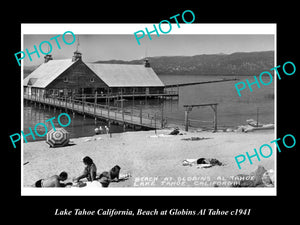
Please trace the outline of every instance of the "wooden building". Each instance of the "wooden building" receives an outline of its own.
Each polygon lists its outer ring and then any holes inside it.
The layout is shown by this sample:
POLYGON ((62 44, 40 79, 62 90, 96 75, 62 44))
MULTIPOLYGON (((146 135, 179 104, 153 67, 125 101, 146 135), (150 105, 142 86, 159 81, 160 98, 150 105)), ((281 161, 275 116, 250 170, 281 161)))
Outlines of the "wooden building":
POLYGON ((83 63, 81 53, 76 50, 72 59, 57 60, 53 60, 51 55, 46 55, 44 63, 42 64, 23 80, 24 94, 31 95, 36 95, 40 97, 59 96, 70 96, 86 94, 94 94, 97 90, 97 93, 105 95, 108 94, 144 93, 148 94, 155 93, 164 93, 164 88, 165 86, 150 66, 149 62, 146 59, 144 65, 112 64, 83 63))

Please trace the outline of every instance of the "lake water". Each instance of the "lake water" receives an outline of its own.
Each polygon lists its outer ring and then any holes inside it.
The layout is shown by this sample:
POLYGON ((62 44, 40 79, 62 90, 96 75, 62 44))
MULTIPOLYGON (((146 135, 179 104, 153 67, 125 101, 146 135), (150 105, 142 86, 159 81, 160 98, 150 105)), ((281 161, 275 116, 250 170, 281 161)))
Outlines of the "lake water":
MULTIPOLYGON (((179 87, 179 100, 165 100, 163 103, 163 111, 168 123, 177 124, 184 124, 184 110, 183 105, 188 104, 218 103, 218 127, 222 128, 231 127, 233 128, 239 125, 246 124, 246 120, 250 118, 256 119, 257 109, 259 110, 259 122, 264 123, 274 123, 274 85, 273 81, 270 85, 258 88, 256 84, 252 86, 253 92, 250 92, 249 88, 240 91, 243 96, 239 97, 235 88, 234 84, 247 79, 253 83, 253 76, 243 76, 239 77, 240 81, 234 81, 187 86, 179 87)), ((61 112, 52 108, 46 107, 46 109, 37 107, 32 104, 24 104, 24 126, 23 130, 25 134, 29 132, 28 127, 34 128, 37 123, 45 123, 46 120, 55 116, 56 118, 61 112)), ((89 136, 93 136, 95 127, 107 125, 103 122, 97 121, 96 124, 94 119, 86 117, 85 119, 80 115, 76 114, 69 126, 65 128, 70 134, 71 138, 89 136)), ((171 84, 195 82, 199 81, 218 80, 224 78, 234 78, 230 76, 194 75, 159 75, 160 79, 166 84, 171 84)), ((209 107, 202 107, 200 108, 195 108, 190 112, 189 117, 191 120, 191 126, 196 127, 212 127, 212 122, 201 122, 204 121, 213 121, 213 110, 209 107)), ((159 99, 134 101, 134 107, 142 107, 144 111, 151 113, 155 112, 160 114, 162 106, 159 99)), ((111 132, 114 133, 123 131, 122 127, 111 125, 111 132)), ((128 99, 123 106, 130 109, 133 105, 132 101, 128 99)), ((45 140, 45 137, 36 137, 36 140, 45 140)), ((59 127, 56 119, 53 120, 56 127, 59 127)), ((51 125, 48 121, 47 125, 49 125, 48 129, 51 129, 51 125)), ((29 135, 28 141, 34 141, 29 135)), ((45 130, 37 131, 42 134, 45 130)), ((264 83, 268 83, 267 79, 264 83)), ((41 125, 39 128, 43 129, 41 125)))

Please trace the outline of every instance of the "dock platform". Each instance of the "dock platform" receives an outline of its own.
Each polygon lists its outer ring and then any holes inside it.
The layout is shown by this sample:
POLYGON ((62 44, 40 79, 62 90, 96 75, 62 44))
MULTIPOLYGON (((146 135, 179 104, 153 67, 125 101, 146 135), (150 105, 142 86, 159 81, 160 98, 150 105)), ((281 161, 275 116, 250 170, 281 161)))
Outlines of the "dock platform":
POLYGON ((139 110, 135 109, 125 109, 121 107, 118 107, 93 103, 88 102, 69 98, 53 98, 39 97, 35 95, 28 95, 24 94, 23 97, 24 99, 35 103, 46 105, 71 111, 71 112, 81 114, 84 116, 89 116, 97 119, 107 121, 109 125, 112 123, 125 126, 134 127, 140 127, 144 129, 160 129, 164 127, 164 120, 163 115, 151 114, 143 112, 141 107, 139 110))

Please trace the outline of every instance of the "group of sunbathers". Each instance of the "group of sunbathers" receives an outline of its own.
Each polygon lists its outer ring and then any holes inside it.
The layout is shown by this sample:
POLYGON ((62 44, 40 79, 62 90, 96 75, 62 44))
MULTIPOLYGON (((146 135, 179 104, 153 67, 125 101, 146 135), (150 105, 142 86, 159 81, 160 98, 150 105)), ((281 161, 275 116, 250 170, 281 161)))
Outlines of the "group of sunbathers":
POLYGON ((83 158, 83 162, 85 166, 83 173, 79 176, 73 179, 73 182, 63 183, 68 179, 68 175, 66 172, 62 172, 58 175, 55 175, 45 179, 41 179, 39 180, 35 183, 35 187, 60 187, 73 186, 82 187, 86 185, 86 183, 80 181, 85 178, 88 182, 98 181, 102 186, 103 187, 108 187, 110 183, 111 182, 115 181, 119 181, 120 170, 121 168, 117 165, 112 168, 109 172, 106 171, 102 172, 98 177, 97 174, 97 170, 96 166, 93 161, 89 156, 87 156, 83 158))

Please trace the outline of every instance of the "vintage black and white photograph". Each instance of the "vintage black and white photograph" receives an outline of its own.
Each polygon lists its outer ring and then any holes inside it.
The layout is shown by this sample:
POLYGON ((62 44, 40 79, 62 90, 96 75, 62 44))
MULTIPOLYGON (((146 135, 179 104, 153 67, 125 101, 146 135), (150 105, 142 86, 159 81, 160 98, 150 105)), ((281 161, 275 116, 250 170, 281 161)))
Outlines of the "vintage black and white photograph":
MULTIPOLYGON (((153 28, 153 24, 134 24, 114 25, 114 32, 103 31, 100 24, 92 24, 89 32, 73 24, 60 25, 58 30, 48 24, 22 24, 22 52, 16 56, 16 63, 21 62, 22 80, 22 132, 10 137, 13 147, 20 142, 22 147, 22 174, 21 181, 22 195, 209 195, 276 195, 276 142, 276 109, 276 26, 272 24, 210 24, 210 28, 196 24, 186 24, 176 31, 158 35, 154 32, 148 35, 144 27, 153 28), (134 32, 142 29, 146 33, 138 42, 134 32), (126 32, 115 33, 121 26, 126 32), (220 29, 224 26, 231 29, 220 29)), ((292 73, 294 67, 290 63, 285 64, 286 73, 292 73)), ((282 67, 277 70, 283 74, 282 67)), ((288 142, 291 137, 285 137, 288 142)))

